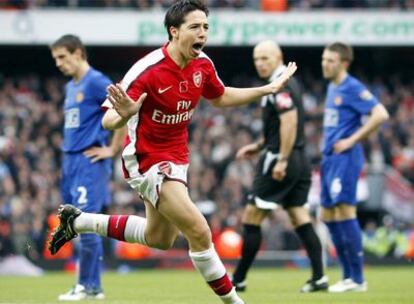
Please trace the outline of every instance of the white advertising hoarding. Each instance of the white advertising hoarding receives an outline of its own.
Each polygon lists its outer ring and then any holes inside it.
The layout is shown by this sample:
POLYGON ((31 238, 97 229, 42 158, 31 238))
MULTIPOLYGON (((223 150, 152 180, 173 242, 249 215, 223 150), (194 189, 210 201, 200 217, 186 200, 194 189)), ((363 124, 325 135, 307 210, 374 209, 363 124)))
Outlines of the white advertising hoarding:
MULTIPOLYGON (((390 11, 352 11, 342 12, 334 11, 271 13, 236 11, 212 11, 209 20, 210 26, 209 45, 220 46, 251 46, 263 39, 274 39, 283 45, 302 46, 321 46, 333 41, 339 40, 347 42, 353 45, 387 45, 414 46, 414 12, 390 11)), ((166 42, 167 36, 163 23, 164 12, 160 11, 139 12, 135 11, 111 10, 30 10, 26 11, 0 11, 0 44, 49 44, 63 34, 72 33, 79 35, 87 45, 158 45, 166 42)))

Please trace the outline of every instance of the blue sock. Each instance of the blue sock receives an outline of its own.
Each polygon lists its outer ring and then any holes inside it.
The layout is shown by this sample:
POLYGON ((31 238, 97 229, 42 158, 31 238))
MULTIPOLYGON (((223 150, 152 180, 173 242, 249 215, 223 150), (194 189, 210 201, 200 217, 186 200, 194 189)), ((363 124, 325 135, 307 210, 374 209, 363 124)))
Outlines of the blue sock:
POLYGON ((348 250, 351 268, 351 277, 353 281, 359 284, 364 283, 363 270, 363 266, 364 262, 362 240, 361 229, 357 219, 351 219, 339 222, 338 223, 343 235, 345 235, 345 245, 348 250))
POLYGON ((347 248, 345 245, 345 240, 339 225, 339 222, 326 222, 326 224, 330 232, 332 240, 335 246, 338 258, 342 267, 343 273, 343 279, 346 279, 351 277, 351 270, 350 259, 348 253, 347 248))
POLYGON ((79 255, 79 284, 84 285, 88 289, 100 289, 101 287, 100 272, 101 274, 101 264, 103 252, 102 241, 101 237, 95 234, 82 234, 80 238, 81 238, 81 243, 79 255))

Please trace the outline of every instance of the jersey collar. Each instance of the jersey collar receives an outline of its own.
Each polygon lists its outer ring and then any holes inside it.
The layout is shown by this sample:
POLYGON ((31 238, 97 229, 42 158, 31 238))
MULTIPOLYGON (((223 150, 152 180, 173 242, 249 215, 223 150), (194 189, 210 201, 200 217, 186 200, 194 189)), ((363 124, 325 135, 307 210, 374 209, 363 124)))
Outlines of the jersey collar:
POLYGON ((171 57, 167 50, 167 46, 168 46, 170 42, 166 42, 162 47, 162 51, 166 59, 166 61, 168 64, 169 65, 175 69, 182 71, 186 69, 193 64, 193 63, 196 59, 193 60, 188 63, 184 68, 180 68, 176 63, 171 57))
POLYGON ((177 65, 170 56, 167 50, 167 46, 169 45, 169 42, 167 42, 163 45, 162 50, 162 51, 169 65, 175 68, 179 67, 177 65))

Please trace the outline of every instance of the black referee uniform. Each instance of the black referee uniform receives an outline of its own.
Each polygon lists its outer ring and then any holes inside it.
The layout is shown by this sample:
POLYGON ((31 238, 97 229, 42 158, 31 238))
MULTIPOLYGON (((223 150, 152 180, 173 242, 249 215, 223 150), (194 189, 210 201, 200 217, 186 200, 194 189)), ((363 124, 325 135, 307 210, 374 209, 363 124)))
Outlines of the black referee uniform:
MULTIPOLYGON (((299 84, 295 78, 291 78, 285 88, 281 91, 275 94, 268 95, 263 97, 261 102, 264 133, 264 149, 261 155, 254 180, 252 191, 248 198, 248 203, 256 205, 259 209, 275 209, 279 204, 285 208, 304 205, 307 201, 308 194, 311 182, 311 175, 310 164, 305 155, 304 121, 305 121, 303 104, 302 99, 302 91, 299 84), (280 140, 280 115, 286 112, 297 109, 298 119, 295 143, 289 156, 285 179, 278 181, 272 178, 272 170, 277 161, 279 156, 280 140)), ((283 70, 277 69, 273 77, 277 77, 283 70)))

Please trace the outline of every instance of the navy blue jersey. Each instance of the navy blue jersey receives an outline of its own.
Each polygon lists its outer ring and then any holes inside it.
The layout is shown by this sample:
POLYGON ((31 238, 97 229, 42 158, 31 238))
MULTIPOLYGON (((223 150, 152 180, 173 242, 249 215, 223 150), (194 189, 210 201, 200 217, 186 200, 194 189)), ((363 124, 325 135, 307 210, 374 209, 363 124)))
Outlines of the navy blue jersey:
POLYGON ((64 112, 65 116, 64 123, 64 133, 62 150, 65 152, 78 152, 92 146, 103 146, 108 144, 109 138, 109 132, 102 127, 101 121, 104 113, 101 109, 101 104, 106 98, 106 88, 111 82, 107 77, 97 70, 90 68, 84 76, 78 83, 72 80, 66 85, 66 96, 64 104, 64 112))
MULTIPOLYGON (((322 153, 325 155, 329 155, 333 153, 333 145, 341 139, 349 137, 359 129, 362 124, 361 120, 363 116, 369 114, 378 101, 367 89, 360 81, 349 75, 338 85, 329 83, 325 104, 324 119, 324 133, 322 153)), ((359 142, 351 149, 361 149, 359 142)))

